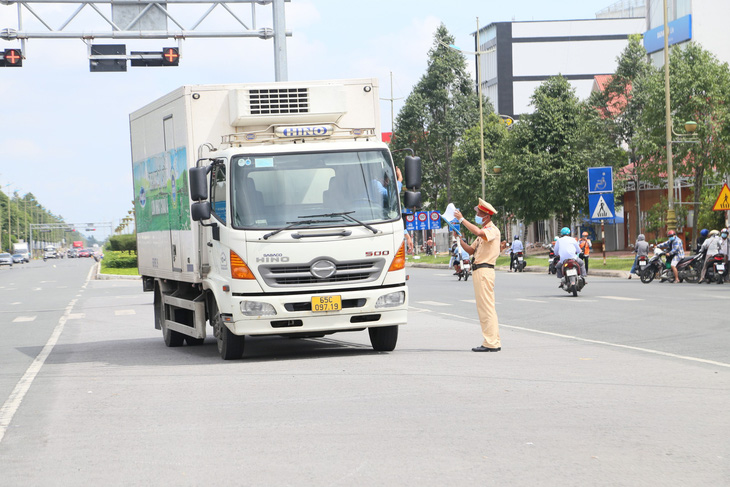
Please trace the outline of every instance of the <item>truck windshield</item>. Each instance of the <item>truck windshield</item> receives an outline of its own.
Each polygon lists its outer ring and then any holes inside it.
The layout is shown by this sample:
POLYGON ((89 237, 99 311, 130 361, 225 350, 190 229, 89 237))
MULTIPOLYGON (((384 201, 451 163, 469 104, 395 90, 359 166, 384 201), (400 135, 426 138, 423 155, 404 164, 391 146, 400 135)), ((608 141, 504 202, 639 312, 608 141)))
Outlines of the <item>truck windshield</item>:
MULTIPOLYGON (((352 211, 351 216, 363 223, 375 223, 400 219, 399 189, 388 152, 381 150, 363 151, 323 152, 314 153, 238 155, 231 159, 231 203, 234 227, 264 229, 282 227, 304 215, 335 213, 352 211)), ((314 226, 355 225, 359 223, 324 220, 310 223, 314 226)))

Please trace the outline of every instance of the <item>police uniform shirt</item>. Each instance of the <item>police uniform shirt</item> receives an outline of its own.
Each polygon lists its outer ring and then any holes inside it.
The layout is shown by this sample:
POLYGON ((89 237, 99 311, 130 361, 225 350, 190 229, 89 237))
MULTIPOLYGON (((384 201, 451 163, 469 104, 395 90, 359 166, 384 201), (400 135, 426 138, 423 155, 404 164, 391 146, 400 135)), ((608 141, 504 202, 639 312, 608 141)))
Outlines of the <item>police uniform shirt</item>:
POLYGON ((499 230, 495 224, 490 221, 483 229, 486 235, 486 239, 482 237, 478 237, 474 244, 474 257, 473 262, 477 264, 489 263, 487 264, 495 265, 500 249, 500 239, 501 235, 499 230))

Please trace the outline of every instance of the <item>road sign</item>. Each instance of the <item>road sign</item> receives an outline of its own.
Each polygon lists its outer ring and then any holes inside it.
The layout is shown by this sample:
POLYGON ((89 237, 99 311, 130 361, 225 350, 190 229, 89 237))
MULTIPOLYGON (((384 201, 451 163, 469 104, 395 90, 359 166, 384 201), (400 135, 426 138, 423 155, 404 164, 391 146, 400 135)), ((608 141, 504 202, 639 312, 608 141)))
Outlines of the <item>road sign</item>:
POLYGON ((441 228, 441 216, 439 211, 430 211, 429 214, 429 229, 435 230, 441 228))
POLYGON ((415 214, 411 213, 405 215, 406 229, 406 230, 411 231, 415 231, 416 229, 416 221, 415 223, 416 218, 415 214))
POLYGON ((588 193, 613 193, 613 186, 612 167, 595 167, 593 168, 588 168, 588 193))
POLYGON ((725 211, 730 210, 730 189, 727 184, 724 184, 722 189, 713 207, 713 211, 725 211))
POLYGON ((416 229, 419 230, 427 230, 429 225, 428 222, 428 212, 417 212, 416 215, 416 229))
POLYGON ((600 193, 598 194, 589 194, 589 211, 591 220, 606 220, 615 218, 614 201, 614 195, 611 193, 600 193))

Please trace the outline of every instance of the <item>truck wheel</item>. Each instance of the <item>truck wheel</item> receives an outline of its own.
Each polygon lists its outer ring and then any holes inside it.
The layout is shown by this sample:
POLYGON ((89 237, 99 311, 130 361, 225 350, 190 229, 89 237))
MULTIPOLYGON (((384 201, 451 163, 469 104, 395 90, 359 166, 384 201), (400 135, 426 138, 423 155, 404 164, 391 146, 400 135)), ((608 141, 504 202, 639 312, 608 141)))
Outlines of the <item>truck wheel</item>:
POLYGON ((372 327, 368 329, 371 343, 374 350, 379 351, 391 351, 395 349, 398 336, 398 325, 391 325, 393 326, 379 327, 372 327))
POLYGON ((194 338, 189 336, 185 336, 185 342, 186 342, 188 346, 199 346, 204 344, 204 338, 194 338))
POLYGON ((158 326, 162 331, 164 342, 167 347, 179 347, 183 345, 185 336, 178 332, 168 329, 165 323, 165 318, 164 305, 161 292, 158 286, 156 286, 154 298, 154 313, 156 322, 158 326))
POLYGON ((218 311, 217 304, 214 299, 211 299, 209 314, 210 323, 214 330, 214 335, 217 341, 217 347, 220 355, 223 360, 235 360, 241 358, 244 352, 245 336, 239 336, 232 333, 225 325, 222 320, 218 311))

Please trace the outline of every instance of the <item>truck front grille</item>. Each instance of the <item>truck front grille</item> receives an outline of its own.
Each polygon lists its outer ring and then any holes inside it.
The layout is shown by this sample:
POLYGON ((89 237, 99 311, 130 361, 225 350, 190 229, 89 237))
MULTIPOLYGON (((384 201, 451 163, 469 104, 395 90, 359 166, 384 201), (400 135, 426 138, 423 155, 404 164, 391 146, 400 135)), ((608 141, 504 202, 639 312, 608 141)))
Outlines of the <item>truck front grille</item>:
POLYGON ((381 275, 385 262, 382 259, 371 261, 336 262, 336 272, 328 278, 322 279, 311 274, 309 264, 289 265, 271 265, 259 266, 258 269, 267 285, 271 287, 303 286, 322 286, 337 283, 345 284, 350 283, 364 283, 374 281, 381 275))
POLYGON ((308 113, 309 109, 308 88, 277 88, 275 89, 253 89, 249 91, 249 103, 251 115, 289 114, 308 113))

